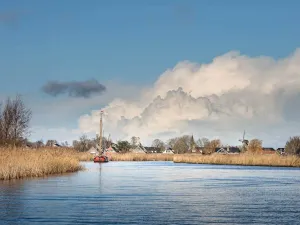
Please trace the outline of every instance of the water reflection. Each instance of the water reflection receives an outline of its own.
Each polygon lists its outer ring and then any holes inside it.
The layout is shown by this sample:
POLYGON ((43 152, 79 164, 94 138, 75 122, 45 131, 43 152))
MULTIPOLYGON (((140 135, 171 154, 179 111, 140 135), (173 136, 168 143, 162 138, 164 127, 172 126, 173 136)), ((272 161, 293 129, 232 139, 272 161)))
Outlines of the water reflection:
POLYGON ((97 163, 83 163, 88 170, 68 175, 11 182, 0 182, 0 189, 1 210, 0 215, 5 225, 14 220, 24 224, 44 223, 53 224, 90 223, 101 224, 213 224, 221 223, 226 224, 293 224, 297 223, 300 192, 300 169, 280 168, 201 165, 174 164, 170 162, 110 162, 105 164, 97 163))
POLYGON ((23 195, 22 193, 23 185, 24 181, 18 181, 12 180, 10 181, 5 181, 1 182, 0 191, 0 203, 1 201, 0 208, 0 218, 9 218, 12 220, 17 220, 21 215, 24 210, 24 205, 22 200, 21 199, 23 195))

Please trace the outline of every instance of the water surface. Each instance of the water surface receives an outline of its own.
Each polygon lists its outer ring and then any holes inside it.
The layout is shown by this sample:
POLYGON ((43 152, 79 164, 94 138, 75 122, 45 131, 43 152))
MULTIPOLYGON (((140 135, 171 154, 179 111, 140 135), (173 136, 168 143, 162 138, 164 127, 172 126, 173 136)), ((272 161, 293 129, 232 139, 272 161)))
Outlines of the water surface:
POLYGON ((111 162, 104 164, 89 163, 83 163, 88 170, 60 176, 12 181, 0 181, 0 224, 155 224, 246 224, 300 224, 300 170, 295 168, 225 166, 213 165, 175 164, 171 162, 111 162))

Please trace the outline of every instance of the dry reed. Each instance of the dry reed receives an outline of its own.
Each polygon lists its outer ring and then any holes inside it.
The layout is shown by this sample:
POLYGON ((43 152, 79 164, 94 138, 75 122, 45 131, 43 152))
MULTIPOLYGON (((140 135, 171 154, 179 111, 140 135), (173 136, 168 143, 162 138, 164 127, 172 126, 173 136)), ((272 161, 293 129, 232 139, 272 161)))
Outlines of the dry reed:
POLYGON ((173 161, 176 163, 183 163, 204 164, 210 164, 233 165, 257 166, 269 166, 292 167, 300 167, 300 157, 296 156, 283 156, 276 154, 254 154, 244 153, 246 154, 226 155, 217 154, 207 155, 197 155, 193 154, 179 155, 175 155, 173 161))
POLYGON ((79 159, 86 157, 84 154, 77 153, 77 152, 71 149, 41 148, 43 149, 16 149, 0 148, 0 180, 19 179, 29 177, 40 177, 48 175, 79 171, 84 168, 80 164, 79 159))
POLYGON ((133 153, 126 153, 122 154, 114 153, 116 154, 111 154, 111 161, 172 161, 173 159, 173 155, 171 154, 151 154, 133 153))

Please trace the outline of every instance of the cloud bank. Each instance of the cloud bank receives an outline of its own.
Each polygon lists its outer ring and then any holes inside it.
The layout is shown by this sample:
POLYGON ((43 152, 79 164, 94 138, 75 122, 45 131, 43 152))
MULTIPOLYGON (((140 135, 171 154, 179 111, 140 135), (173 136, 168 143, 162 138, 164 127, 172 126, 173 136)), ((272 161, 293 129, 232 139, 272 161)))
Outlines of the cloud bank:
POLYGON ((55 97, 66 93, 71 97, 81 97, 88 98, 93 94, 97 93, 99 94, 103 93, 106 89, 106 87, 102 84, 100 84, 97 80, 93 79, 85 81, 83 81, 77 82, 79 81, 65 82, 50 81, 42 87, 42 91, 47 94, 55 97))
MULTIPOLYGON (((300 49, 297 49, 293 54, 281 59, 276 60, 268 56, 250 57, 233 51, 217 57, 207 64, 202 64, 186 61, 180 62, 173 68, 165 71, 152 86, 136 93, 140 98, 136 101, 119 98, 114 100, 104 108, 105 114, 104 118, 105 130, 110 133, 116 138, 128 138, 132 136, 140 136, 144 143, 150 144, 153 139, 158 137, 165 140, 176 135, 187 134, 193 134, 198 137, 221 138, 223 142, 230 144, 238 144, 238 140, 242 135, 244 128, 246 132, 246 138, 261 138, 265 145, 281 146, 291 136, 300 134, 298 130, 300 123, 299 117, 300 113, 300 49)), ((79 118, 79 129, 84 132, 98 132, 99 126, 99 111, 93 111, 89 114, 84 115, 79 118)))

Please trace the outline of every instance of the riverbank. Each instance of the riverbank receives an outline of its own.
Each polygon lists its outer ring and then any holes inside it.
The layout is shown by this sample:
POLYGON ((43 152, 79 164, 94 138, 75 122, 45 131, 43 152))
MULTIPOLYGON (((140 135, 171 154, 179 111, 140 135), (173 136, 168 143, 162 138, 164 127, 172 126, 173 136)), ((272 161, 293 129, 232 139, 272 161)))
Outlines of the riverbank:
POLYGON ((275 154, 270 155, 266 154, 267 155, 259 154, 249 154, 227 155, 216 154, 210 155, 202 155, 184 154, 182 155, 174 155, 173 159, 174 163, 180 163, 203 164, 208 164, 231 165, 255 166, 269 166, 292 167, 300 167, 300 157, 296 156, 283 156, 275 154))
POLYGON ((20 179, 30 177, 41 177, 49 175, 60 174, 71 172, 75 172, 84 169, 80 164, 81 160, 87 159, 88 155, 86 154, 81 154, 71 149, 59 149, 47 148, 32 150, 34 149, 16 149, 0 148, 0 180, 20 179))
POLYGON ((111 161, 173 161, 173 155, 167 154, 156 154, 158 153, 152 154, 148 154, 130 153, 125 153, 123 154, 111 154, 111 161))

